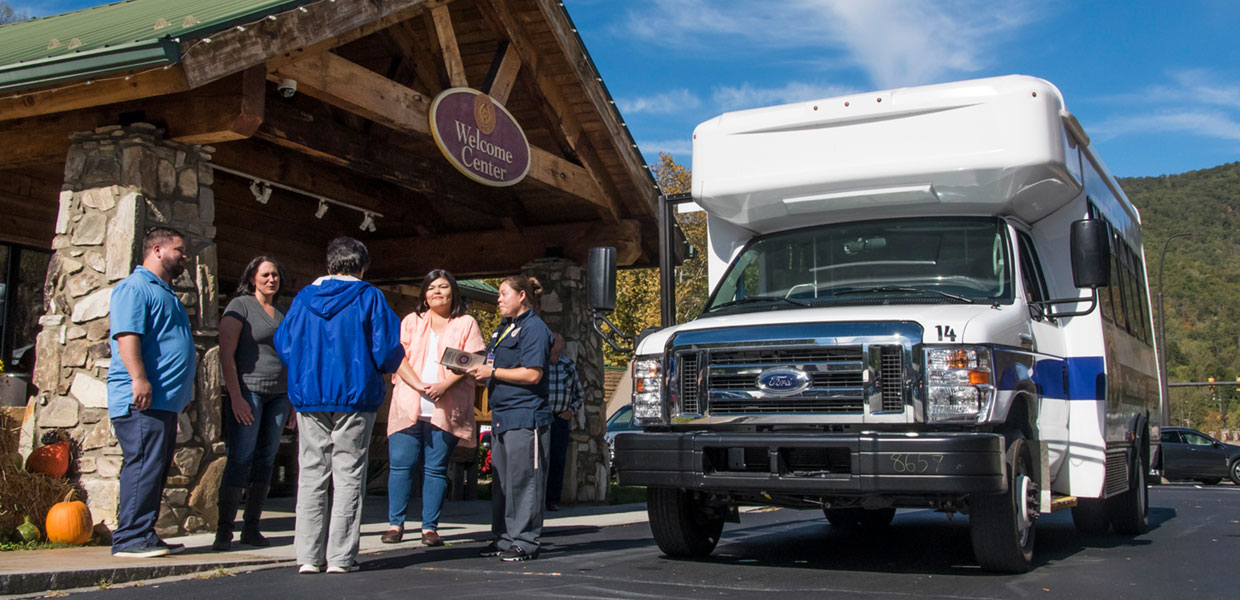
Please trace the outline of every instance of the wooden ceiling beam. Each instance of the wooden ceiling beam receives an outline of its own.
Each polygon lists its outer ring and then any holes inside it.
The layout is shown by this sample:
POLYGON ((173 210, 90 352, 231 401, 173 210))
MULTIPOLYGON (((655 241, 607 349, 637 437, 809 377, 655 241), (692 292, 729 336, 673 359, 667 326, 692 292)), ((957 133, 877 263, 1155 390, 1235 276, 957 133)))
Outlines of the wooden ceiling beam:
POLYGON ((642 200, 648 216, 655 217, 658 192, 651 181, 651 177, 644 160, 635 147, 625 145, 630 138, 629 133, 621 121, 600 81, 589 57, 580 43, 575 29, 565 13, 561 0, 533 0, 557 41, 557 46, 563 50, 565 62, 573 69, 577 83, 588 98, 607 130, 609 137, 617 143, 616 152, 642 200))
POLYGON ((71 144, 69 135, 76 132, 87 132, 102 126, 136 122, 148 122, 166 129, 167 137, 184 143, 211 144, 249 137, 261 122, 265 103, 265 69, 258 68, 220 80, 196 90, 149 99, 68 112, 0 122, 0 167, 17 167, 64 160, 71 144))
POLYGON ((617 262, 622 265, 632 264, 640 255, 641 226, 637 221, 623 220, 616 223, 584 222, 525 228, 520 231, 499 230, 461 233, 415 239, 386 239, 367 242, 372 255, 386 257, 381 263, 377 261, 367 273, 367 279, 380 282, 407 281, 414 274, 424 273, 431 268, 445 268, 459 277, 516 273, 530 261, 550 255, 560 255, 585 265, 590 247, 609 244, 617 248, 617 262))
POLYGON ((457 42, 449 8, 446 4, 440 4, 429 9, 436 34, 443 56, 444 63, 448 73, 450 84, 454 87, 465 87, 469 86, 459 48, 457 42))
MULTIPOLYGON (((285 65, 269 73, 269 79, 277 80, 287 77, 299 80, 299 91, 330 104, 350 111, 401 132, 415 134, 424 138, 430 138, 429 111, 430 101, 422 94, 331 53, 323 53, 292 64, 285 65)), ((605 209, 612 200, 605 196, 592 176, 586 169, 537 147, 531 146, 529 179, 576 196, 605 209)))
MULTIPOLYGON (((221 94, 195 94, 196 98, 206 101, 205 110, 184 111, 168 122, 168 134, 171 139, 182 143, 207 145, 250 138, 258 128, 264 117, 266 97, 266 68, 260 65, 241 72, 239 84, 226 86, 221 94)), ((204 86, 203 90, 214 86, 204 86)))
POLYGON ((506 105, 521 66, 520 56, 511 44, 504 42, 497 53, 497 65, 492 74, 489 75, 483 90, 497 102, 502 105, 506 105))
POLYGON ((298 60, 305 54, 320 53, 386 28, 397 22, 407 19, 422 11, 427 0, 338 0, 331 2, 319 2, 285 12, 273 20, 264 20, 244 28, 233 28, 211 35, 211 43, 203 43, 199 40, 187 40, 182 43, 181 51, 186 81, 193 88, 235 72, 270 61, 298 60))
POLYGON ((8 120, 33 117, 89 108, 121 102, 183 92, 190 89, 180 63, 169 67, 128 74, 123 73, 91 83, 79 82, 50 89, 25 92, 0 98, 0 119, 8 120))
POLYGON ((452 169, 440 160, 424 158, 391 143, 376 143, 373 135, 369 136, 303 111, 273 103, 267 120, 255 135, 258 139, 339 165, 367 176, 382 180, 412 191, 422 196, 417 212, 427 211, 427 226, 436 231, 444 229, 443 219, 433 207, 436 202, 445 202, 468 208, 483 215, 505 216, 511 213, 510 205, 504 202, 496 202, 489 188, 473 183, 463 184, 452 169))
POLYGON ((495 0, 477 0, 479 10, 498 35, 509 40, 511 46, 515 47, 526 67, 527 80, 535 88, 536 96, 542 96, 545 101, 538 106, 544 113, 553 134, 566 148, 568 156, 582 159, 584 169, 600 190, 604 203, 600 205, 600 215, 605 219, 614 221, 620 219, 620 212, 618 190, 596 155, 587 160, 581 156, 583 148, 584 129, 574 110, 564 98, 559 87, 539 66, 540 58, 536 47, 527 37, 524 30, 506 5, 495 0))

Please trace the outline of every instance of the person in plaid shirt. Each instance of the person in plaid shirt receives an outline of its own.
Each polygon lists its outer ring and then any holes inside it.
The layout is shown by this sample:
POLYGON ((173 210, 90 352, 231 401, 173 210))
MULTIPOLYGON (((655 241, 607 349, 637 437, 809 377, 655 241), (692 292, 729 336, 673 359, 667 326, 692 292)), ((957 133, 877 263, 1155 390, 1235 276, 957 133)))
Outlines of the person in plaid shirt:
POLYGON ((555 417, 551 427, 550 470, 548 474, 546 511, 558 511, 561 498, 572 419, 575 413, 582 409, 583 395, 574 361, 563 354, 564 338, 556 332, 550 356, 550 367, 548 371, 549 396, 550 406, 555 417))

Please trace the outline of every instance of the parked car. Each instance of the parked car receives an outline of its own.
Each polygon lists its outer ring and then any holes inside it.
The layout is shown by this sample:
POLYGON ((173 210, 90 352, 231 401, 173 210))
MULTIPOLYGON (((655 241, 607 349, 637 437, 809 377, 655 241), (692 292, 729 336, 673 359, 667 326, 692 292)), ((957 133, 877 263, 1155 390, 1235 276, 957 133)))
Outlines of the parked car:
POLYGON ((1217 484, 1225 477, 1229 477, 1235 484, 1240 485, 1240 446, 1224 443, 1196 430, 1183 427, 1162 427, 1161 432, 1160 460, 1163 476, 1169 480, 1196 480, 1207 485, 1217 484))
POLYGON ((615 441, 616 436, 624 433, 628 433, 640 431, 640 427, 633 423, 633 410, 631 404, 626 404, 617 410, 606 422, 606 431, 604 437, 609 449, 610 457, 609 464, 613 465, 611 471, 614 477, 614 463, 615 441))

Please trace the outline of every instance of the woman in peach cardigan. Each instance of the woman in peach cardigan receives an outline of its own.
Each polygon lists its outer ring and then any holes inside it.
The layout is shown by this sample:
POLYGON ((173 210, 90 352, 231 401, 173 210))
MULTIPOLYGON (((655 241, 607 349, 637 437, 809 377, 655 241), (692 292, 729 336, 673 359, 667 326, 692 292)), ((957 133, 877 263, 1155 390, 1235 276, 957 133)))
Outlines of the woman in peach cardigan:
POLYGON ((406 350, 406 360, 417 377, 413 386, 396 377, 388 420, 390 472, 388 486, 390 528, 380 539, 385 543, 397 543, 403 539, 404 525, 413 478, 420 470, 422 477, 422 501, 421 542, 427 546, 443 545, 436 528, 447 487, 446 468, 457 443, 474 446, 474 380, 468 376, 451 372, 438 363, 445 347, 450 347, 469 352, 480 352, 486 348, 475 318, 466 314, 466 306, 453 275, 441 269, 434 269, 424 277, 420 301, 414 311, 402 320, 401 341, 406 350))

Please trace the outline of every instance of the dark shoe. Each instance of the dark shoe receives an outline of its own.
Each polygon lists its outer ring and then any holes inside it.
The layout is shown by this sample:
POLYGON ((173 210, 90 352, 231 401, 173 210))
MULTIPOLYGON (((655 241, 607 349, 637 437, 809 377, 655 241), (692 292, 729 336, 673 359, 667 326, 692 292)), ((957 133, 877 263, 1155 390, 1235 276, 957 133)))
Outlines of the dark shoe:
POLYGON ((272 543, 257 530, 251 530, 247 526, 240 536, 240 542, 251 546, 260 547, 269 547, 272 543))
POLYGON ((547 503, 545 509, 549 512, 556 512, 560 511, 560 506, 556 503, 547 503))
POLYGON ((219 490, 218 511, 218 523, 215 538, 211 548, 216 551, 227 551, 231 549, 237 511, 245 489, 240 487, 226 486, 222 485, 219 490))
POLYGON ((403 528, 394 530, 390 529, 381 536, 381 543, 392 544, 401 542, 403 538, 403 528))
POLYGON ((178 543, 169 543, 162 540, 158 540, 157 545, 168 549, 169 554, 177 554, 183 552, 185 549, 185 545, 178 543))
POLYGON ((264 504, 268 494, 269 486, 265 485, 255 484, 247 490, 243 529, 240 538, 241 543, 257 547, 267 547, 271 545, 270 541, 260 533, 259 525, 264 504))
POLYGON ((501 555, 503 551, 494 540, 478 553, 480 557, 496 557, 501 555))
POLYGON ((500 559, 505 562, 520 562, 537 559, 538 555, 537 550, 532 553, 527 552, 522 548, 515 545, 499 554, 500 559))
POLYGON ((429 530, 421 532, 421 541, 422 545, 430 547, 441 546, 444 544, 441 538, 437 532, 433 530, 429 530))
POLYGON ((111 556, 123 558, 149 558, 169 555, 169 548, 156 544, 144 542, 126 548, 121 550, 114 550, 111 556))

